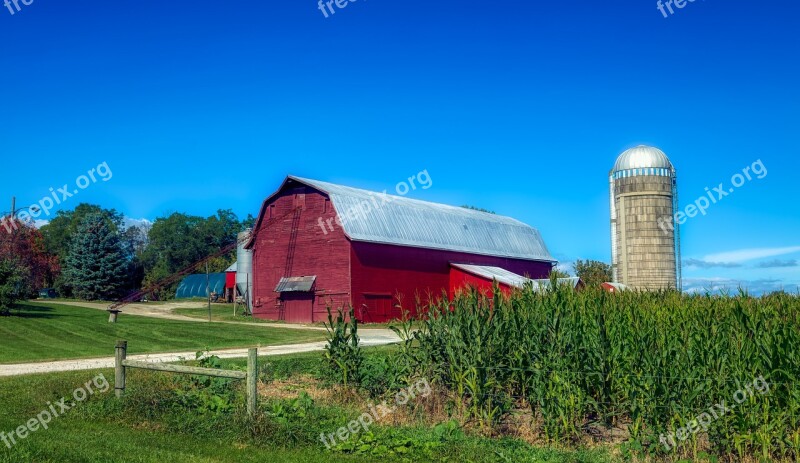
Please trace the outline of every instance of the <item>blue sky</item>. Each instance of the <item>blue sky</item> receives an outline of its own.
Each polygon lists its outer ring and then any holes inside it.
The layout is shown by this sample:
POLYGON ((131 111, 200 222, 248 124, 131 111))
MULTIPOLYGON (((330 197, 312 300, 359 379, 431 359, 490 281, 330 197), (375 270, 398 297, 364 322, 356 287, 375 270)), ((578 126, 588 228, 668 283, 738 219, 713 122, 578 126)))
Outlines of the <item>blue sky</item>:
POLYGON ((620 151, 642 143, 656 145, 668 154, 679 172, 679 193, 684 206, 760 159, 769 174, 746 183, 683 227, 684 277, 689 288, 744 284, 757 291, 800 285, 799 139, 800 115, 800 3, 697 0, 664 19, 653 0, 589 2, 358 0, 325 17, 313 0, 268 2, 36 0, 12 14, 0 4, 2 117, 0 147, 5 171, 0 200, 16 195, 19 203, 33 203, 105 161, 113 175, 107 182, 100 179, 57 207, 72 208, 82 200, 116 208, 132 218, 152 219, 176 211, 209 216, 218 208, 231 208, 241 216, 254 213, 287 173, 382 191, 425 169, 434 186, 409 193, 416 198, 459 205, 471 204, 516 217, 540 229, 553 255, 567 263, 579 258, 610 261, 608 172, 620 151))

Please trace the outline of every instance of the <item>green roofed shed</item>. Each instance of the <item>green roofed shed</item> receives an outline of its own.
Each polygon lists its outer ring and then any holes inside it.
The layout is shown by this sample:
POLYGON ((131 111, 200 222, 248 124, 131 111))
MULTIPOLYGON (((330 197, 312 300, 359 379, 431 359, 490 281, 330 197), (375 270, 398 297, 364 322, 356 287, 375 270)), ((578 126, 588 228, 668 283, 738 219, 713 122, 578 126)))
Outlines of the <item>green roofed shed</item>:
MULTIPOLYGON (((206 274, 195 274, 185 277, 178 287, 176 294, 176 298, 191 298, 195 297, 204 298, 208 297, 207 288, 206 274)), ((208 279, 208 284, 210 291, 219 294, 223 294, 225 289, 226 277, 226 273, 210 273, 208 279)))

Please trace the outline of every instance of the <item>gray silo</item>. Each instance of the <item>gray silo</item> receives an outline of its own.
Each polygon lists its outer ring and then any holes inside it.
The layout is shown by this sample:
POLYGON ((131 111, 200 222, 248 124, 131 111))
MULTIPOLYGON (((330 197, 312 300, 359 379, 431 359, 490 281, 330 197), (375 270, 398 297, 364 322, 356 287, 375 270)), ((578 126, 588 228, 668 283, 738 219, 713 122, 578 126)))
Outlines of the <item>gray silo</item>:
POLYGON ((252 311, 253 266, 252 265, 252 251, 244 247, 250 239, 251 231, 247 231, 239 233, 237 239, 237 262, 236 285, 239 292, 246 299, 248 311, 252 311))
POLYGON ((612 253, 612 268, 614 282, 625 284, 635 289, 652 290, 681 288, 680 261, 680 236, 678 226, 673 219, 678 206, 676 170, 665 154, 657 148, 646 146, 639 146, 623 152, 618 158, 609 176, 610 186, 612 253))

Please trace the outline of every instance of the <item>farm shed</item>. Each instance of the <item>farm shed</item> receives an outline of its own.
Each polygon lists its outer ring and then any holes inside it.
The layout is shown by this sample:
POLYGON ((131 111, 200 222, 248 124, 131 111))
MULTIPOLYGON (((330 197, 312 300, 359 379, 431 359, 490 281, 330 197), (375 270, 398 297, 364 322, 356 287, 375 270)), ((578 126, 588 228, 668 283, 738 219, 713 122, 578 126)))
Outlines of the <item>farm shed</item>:
POLYGON ((238 266, 236 262, 235 262, 225 270, 226 277, 225 290, 233 290, 236 286, 236 277, 238 266))
MULTIPOLYGON (((176 292, 176 298, 190 298, 194 297, 205 298, 208 296, 207 289, 207 283, 206 274, 193 274, 185 277, 181 282, 176 292)), ((226 273, 211 273, 208 277, 208 281, 211 292, 222 294, 226 285, 226 273)))
MULTIPOLYGON (((496 281, 501 290, 507 294, 514 288, 523 288, 527 282, 537 291, 550 286, 550 279, 532 279, 509 271, 499 267, 455 263, 451 263, 450 286, 453 290, 460 287, 471 286, 484 291, 490 291, 496 281)), ((572 278, 560 278, 556 280, 561 284, 567 284, 577 291, 585 286, 580 278, 574 277, 572 278)))
POLYGON ((601 287, 608 292, 613 293, 619 292, 623 291, 628 290, 628 286, 620 283, 605 282, 601 284, 601 287))
POLYGON ((326 321, 328 305, 335 308, 352 304, 360 321, 384 322, 401 316, 400 303, 405 310, 413 308, 417 299, 424 303, 430 298, 453 294, 456 286, 464 284, 450 274, 455 271, 452 263, 496 267, 520 276, 547 278, 555 262, 537 230, 515 219, 479 211, 368 191, 330 183, 289 176, 275 193, 264 201, 247 248, 253 250, 253 312, 256 317, 298 323, 326 321))

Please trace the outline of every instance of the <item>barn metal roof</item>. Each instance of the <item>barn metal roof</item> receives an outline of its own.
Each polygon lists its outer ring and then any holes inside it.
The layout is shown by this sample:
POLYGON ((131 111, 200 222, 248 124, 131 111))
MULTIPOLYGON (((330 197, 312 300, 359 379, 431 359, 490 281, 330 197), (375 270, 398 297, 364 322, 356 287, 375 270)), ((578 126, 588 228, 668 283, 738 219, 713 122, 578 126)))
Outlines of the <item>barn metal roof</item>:
POLYGON ((422 201, 405 197, 380 193, 314 180, 290 176, 289 179, 308 185, 327 194, 330 198, 342 223, 345 234, 353 241, 370 242, 435 249, 528 260, 555 262, 542 239, 538 230, 524 223, 512 218, 459 207, 422 201))
MULTIPOLYGON (((568 278, 558 278, 556 282, 560 285, 567 284, 573 289, 577 289, 580 283, 581 283, 581 279, 578 277, 570 277, 568 278)), ((549 288, 551 283, 550 279, 534 279, 533 282, 537 283, 537 285, 534 285, 534 289, 540 289, 549 288)))
POLYGON ((282 277, 275 289, 275 292, 307 292, 311 290, 315 282, 316 276, 303 276, 299 277, 282 277))
MULTIPOLYGON (((495 280, 508 286, 521 288, 527 283, 534 283, 534 289, 538 289, 550 287, 550 279, 530 279, 499 267, 493 266, 486 266, 466 264, 451 263, 451 266, 459 269, 471 274, 490 280, 495 280)), ((576 277, 571 278, 559 278, 557 281, 561 284, 569 284, 572 288, 576 288, 581 280, 576 277)))
POLYGON ((451 266, 459 269, 471 274, 490 280, 494 280, 506 285, 516 287, 522 287, 526 282, 533 281, 527 278, 496 266, 486 266, 451 263, 451 266))

